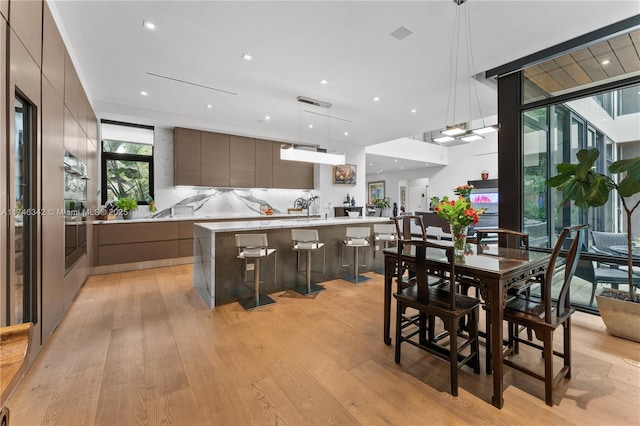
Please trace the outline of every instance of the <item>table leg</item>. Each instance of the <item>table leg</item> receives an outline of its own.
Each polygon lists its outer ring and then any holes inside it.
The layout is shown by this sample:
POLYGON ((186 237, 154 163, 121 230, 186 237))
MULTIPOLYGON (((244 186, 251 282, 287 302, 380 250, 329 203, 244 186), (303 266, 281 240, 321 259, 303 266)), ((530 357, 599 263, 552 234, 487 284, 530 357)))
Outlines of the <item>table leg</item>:
POLYGON ((503 351, 502 347, 503 337, 503 297, 504 291, 503 284, 499 282, 497 285, 488 285, 489 297, 491 301, 490 312, 491 310, 491 342, 490 340, 493 369, 493 391, 492 404, 498 408, 502 408, 504 403, 503 396, 503 351))
POLYGON ((393 270, 395 269, 395 260, 389 256, 385 256, 384 269, 384 315, 383 338, 385 344, 390 345, 391 343, 390 330, 390 326, 392 283, 393 270))

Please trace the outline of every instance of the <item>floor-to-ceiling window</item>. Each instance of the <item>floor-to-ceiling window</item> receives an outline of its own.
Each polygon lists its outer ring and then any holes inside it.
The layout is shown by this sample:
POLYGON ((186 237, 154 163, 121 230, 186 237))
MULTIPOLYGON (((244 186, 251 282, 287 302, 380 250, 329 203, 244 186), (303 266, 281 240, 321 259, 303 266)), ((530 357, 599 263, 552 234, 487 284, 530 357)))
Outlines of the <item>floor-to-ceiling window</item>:
MULTIPOLYGON (((600 233, 608 233, 607 237, 625 241, 627 227, 615 191, 605 205, 584 211, 575 207, 572 203, 562 204, 562 194, 554 188, 546 188, 544 181, 557 174, 557 164, 576 161, 576 154, 580 149, 597 148, 601 154, 595 166, 597 172, 608 174, 608 166, 616 160, 640 157, 640 30, 634 21, 611 25, 611 38, 602 41, 602 31, 575 39, 575 50, 554 47, 490 71, 487 76, 498 75, 498 117, 502 127, 499 137, 499 158, 500 192, 509 198, 510 205, 501 205, 500 226, 524 230, 530 234, 530 246, 537 250, 550 250, 563 227, 587 222, 592 232, 582 257, 590 267, 624 268, 626 254, 616 250, 616 243, 608 243, 601 252, 595 237, 600 233)), ((572 302, 586 309, 597 309, 591 295, 600 292, 608 283, 588 282, 579 276, 572 284, 572 302)), ((640 224, 633 223, 634 238, 640 237, 640 224)), ((640 222, 637 215, 633 222, 640 222)))

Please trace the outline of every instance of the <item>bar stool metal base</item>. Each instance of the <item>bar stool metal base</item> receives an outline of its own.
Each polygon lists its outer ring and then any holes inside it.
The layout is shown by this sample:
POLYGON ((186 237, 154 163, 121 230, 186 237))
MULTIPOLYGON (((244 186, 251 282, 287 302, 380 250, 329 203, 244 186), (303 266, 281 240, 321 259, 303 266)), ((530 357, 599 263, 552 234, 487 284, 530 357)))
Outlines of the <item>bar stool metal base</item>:
POLYGON ((356 284, 359 284, 370 280, 370 278, 363 275, 360 275, 354 276, 351 275, 346 277, 342 277, 343 280, 356 284))
POLYGON ((238 304, 239 303, 247 310, 255 309, 261 307, 277 303, 270 296, 266 295, 259 295, 259 297, 251 297, 238 300, 238 304))
POLYGON ((300 294, 305 295, 309 295, 318 293, 322 291, 326 290, 324 286, 318 285, 314 283, 310 283, 309 285, 304 284, 302 285, 296 286, 293 290, 300 294))

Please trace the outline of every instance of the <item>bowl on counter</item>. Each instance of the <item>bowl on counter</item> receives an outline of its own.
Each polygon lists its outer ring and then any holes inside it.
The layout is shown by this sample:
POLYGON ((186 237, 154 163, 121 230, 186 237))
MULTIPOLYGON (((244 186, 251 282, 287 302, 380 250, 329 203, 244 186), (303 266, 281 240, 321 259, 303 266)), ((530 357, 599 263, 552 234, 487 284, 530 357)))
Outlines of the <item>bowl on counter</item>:
POLYGON ((348 211, 347 213, 350 218, 355 218, 360 216, 360 212, 358 211, 348 211))

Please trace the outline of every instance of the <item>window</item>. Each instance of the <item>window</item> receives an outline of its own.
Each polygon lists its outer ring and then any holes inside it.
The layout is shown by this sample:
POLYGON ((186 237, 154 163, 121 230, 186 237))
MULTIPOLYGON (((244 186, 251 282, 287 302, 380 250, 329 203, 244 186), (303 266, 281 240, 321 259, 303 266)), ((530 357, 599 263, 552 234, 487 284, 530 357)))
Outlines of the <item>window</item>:
POLYGON ((105 204, 109 201, 118 198, 127 197, 136 199, 139 204, 146 204, 154 197, 153 174, 153 127, 134 125, 103 120, 101 125, 102 139, 101 167, 102 171, 102 203, 105 204))

